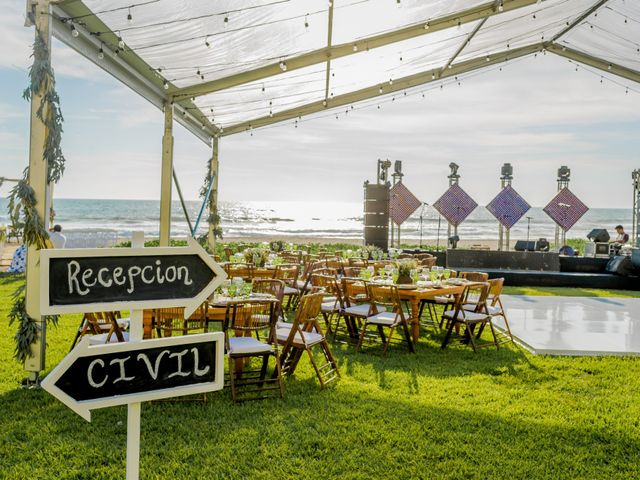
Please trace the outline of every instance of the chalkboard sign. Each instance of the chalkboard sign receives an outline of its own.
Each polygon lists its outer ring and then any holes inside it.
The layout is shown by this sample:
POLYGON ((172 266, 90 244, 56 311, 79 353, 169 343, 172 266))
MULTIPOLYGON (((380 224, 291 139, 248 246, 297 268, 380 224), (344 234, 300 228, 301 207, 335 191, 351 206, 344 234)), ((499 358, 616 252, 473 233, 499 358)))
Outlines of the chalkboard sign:
POLYGON ((224 334, 220 332, 153 339, 140 342, 129 342, 90 346, 88 338, 84 338, 42 382, 43 388, 86 419, 90 421, 90 410, 129 403, 194 394, 222 389, 224 377, 224 334))
POLYGON ((214 279, 214 273, 199 256, 189 255, 148 256, 141 257, 125 256, 74 258, 52 258, 49 267, 49 305, 69 305, 107 302, 186 298, 193 298, 214 279))
POLYGON ((189 315, 210 296, 226 277, 225 271, 191 238, 188 247, 181 247, 89 249, 53 249, 40 251, 41 269, 41 314, 73 313, 135 308, 142 309, 148 308, 185 307, 185 316, 189 315))

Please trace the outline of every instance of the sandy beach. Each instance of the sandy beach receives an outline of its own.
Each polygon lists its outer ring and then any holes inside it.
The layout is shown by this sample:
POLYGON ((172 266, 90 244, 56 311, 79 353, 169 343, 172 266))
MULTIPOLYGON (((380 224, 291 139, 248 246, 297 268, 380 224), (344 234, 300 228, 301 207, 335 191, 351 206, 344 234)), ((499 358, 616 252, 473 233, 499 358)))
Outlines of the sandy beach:
MULTIPOLYGON (((275 240, 280 240, 297 245, 314 243, 325 244, 347 244, 357 246, 361 246, 363 243, 362 239, 354 239, 311 237, 302 236, 270 237, 265 236, 257 238, 253 237, 249 238, 245 237, 225 237, 221 242, 222 244, 248 242, 246 243, 259 242, 269 242, 275 240)), ((492 250, 497 250, 498 244, 498 239, 490 239, 492 240, 482 239, 477 240, 471 239, 465 239, 458 242, 458 249, 467 249, 478 246, 492 250)), ((436 246, 436 239, 423 239, 423 248, 436 246)), ((417 245, 417 242, 410 240, 405 244, 413 245, 417 245)), ((511 250, 514 246, 516 241, 511 241, 511 250)), ((445 245, 443 238, 440 242, 441 247, 445 245)))

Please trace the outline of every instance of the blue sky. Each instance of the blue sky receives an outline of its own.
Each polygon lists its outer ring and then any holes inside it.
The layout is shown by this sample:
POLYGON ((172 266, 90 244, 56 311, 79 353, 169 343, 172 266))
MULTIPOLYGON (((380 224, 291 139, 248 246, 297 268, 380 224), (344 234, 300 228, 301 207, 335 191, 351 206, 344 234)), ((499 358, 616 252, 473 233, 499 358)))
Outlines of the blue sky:
MULTIPOLYGON (((424 100, 420 95, 343 115, 304 122, 295 130, 292 123, 221 139, 220 199, 225 200, 316 200, 361 201, 363 180, 374 180, 377 158, 402 159, 407 186, 424 201, 432 204, 446 188, 449 162, 460 164, 461 184, 480 204, 487 204, 498 191, 500 165, 511 161, 515 171, 514 187, 533 205, 543 205, 555 194, 555 170, 565 163, 573 170, 571 189, 591 207, 631 207, 631 171, 640 166, 640 86, 631 83, 632 90, 626 95, 623 81, 611 77, 622 86, 594 74, 550 54, 520 61, 440 90, 428 91, 424 100)), ((53 48, 53 63, 65 118, 63 144, 68 169, 54 192, 60 198, 129 198, 152 199, 159 197, 162 113, 89 62, 56 41, 53 48)), ((20 96, 26 84, 33 29, 23 27, 24 1, 0 0, 0 25, 6 37, 0 46, 0 175, 17 176, 28 163, 29 105, 20 96)), ((186 198, 196 198, 210 152, 206 145, 177 125, 175 132, 175 165, 186 198)))

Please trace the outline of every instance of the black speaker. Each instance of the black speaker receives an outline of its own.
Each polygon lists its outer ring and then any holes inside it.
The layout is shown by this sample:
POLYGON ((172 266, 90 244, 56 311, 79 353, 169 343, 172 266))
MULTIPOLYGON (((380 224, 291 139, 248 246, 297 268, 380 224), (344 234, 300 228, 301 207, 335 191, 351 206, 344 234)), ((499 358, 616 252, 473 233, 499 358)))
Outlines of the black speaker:
POLYGON ((619 255, 610 259, 606 267, 606 271, 617 275, 626 276, 631 274, 633 270, 632 263, 630 257, 626 256, 619 255))
POLYGON ((536 247, 536 243, 535 241, 531 241, 517 240, 515 246, 515 250, 518 251, 535 251, 536 247))
POLYGON ((540 238, 536 243, 536 251, 540 251, 547 252, 549 251, 550 245, 546 238, 540 238))
POLYGON ((609 241, 610 240, 610 236, 607 231, 606 229, 593 229, 587 236, 588 239, 594 242, 605 243, 609 241))

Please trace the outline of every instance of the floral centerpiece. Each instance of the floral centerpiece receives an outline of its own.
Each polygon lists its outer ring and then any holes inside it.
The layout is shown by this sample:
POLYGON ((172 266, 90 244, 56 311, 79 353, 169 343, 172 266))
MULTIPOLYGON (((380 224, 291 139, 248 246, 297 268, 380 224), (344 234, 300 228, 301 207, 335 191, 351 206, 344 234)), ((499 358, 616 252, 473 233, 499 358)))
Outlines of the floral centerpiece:
POLYGON ((411 276, 412 270, 415 270, 417 266, 417 262, 412 259, 402 259, 397 262, 397 267, 398 275, 397 284, 412 284, 413 280, 411 276))
POLYGON ((373 260, 378 260, 382 259, 383 255, 383 251, 379 247, 372 245, 366 245, 361 251, 361 256, 366 259, 373 260))
POLYGON ((263 267, 266 263, 268 259, 269 255, 269 250, 264 248, 246 248, 243 253, 246 263, 253 263, 257 267, 263 267))
POLYGON ((270 241, 270 247, 271 251, 276 252, 280 252, 284 250, 285 245, 283 241, 281 240, 270 241))

